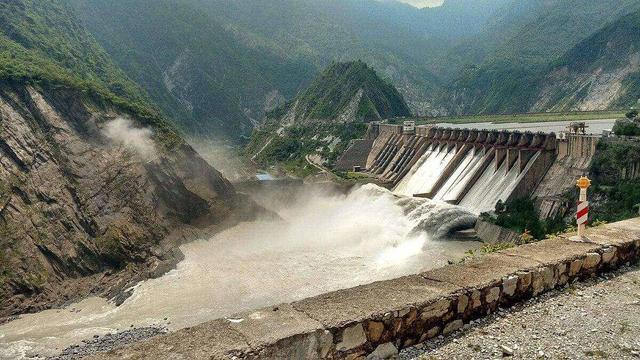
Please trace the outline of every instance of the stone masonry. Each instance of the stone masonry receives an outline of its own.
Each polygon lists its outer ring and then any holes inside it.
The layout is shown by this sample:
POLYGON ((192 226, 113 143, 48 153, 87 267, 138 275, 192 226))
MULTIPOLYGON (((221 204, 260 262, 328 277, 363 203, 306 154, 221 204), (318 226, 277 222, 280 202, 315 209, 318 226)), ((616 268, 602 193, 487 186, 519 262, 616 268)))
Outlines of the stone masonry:
POLYGON ((640 254, 640 217, 587 230, 590 243, 569 241, 567 235, 486 255, 467 262, 448 266, 423 273, 324 294, 289 304, 284 304, 236 315, 165 335, 95 357, 101 359, 141 359, 145 358, 162 359, 381 359, 392 357, 398 350, 440 335, 448 335, 472 320, 494 312, 499 306, 506 307, 570 282, 611 270, 623 264, 637 261, 640 254))

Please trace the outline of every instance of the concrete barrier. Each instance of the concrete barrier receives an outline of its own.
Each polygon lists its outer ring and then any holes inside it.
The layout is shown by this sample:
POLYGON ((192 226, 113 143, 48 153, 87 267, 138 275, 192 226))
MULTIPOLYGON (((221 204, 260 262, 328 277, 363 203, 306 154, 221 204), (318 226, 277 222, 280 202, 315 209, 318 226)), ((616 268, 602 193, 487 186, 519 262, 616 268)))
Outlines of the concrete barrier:
POLYGON ((477 237, 481 239, 483 242, 492 244, 501 243, 506 243, 517 244, 520 240, 521 234, 515 232, 511 230, 491 223, 480 219, 478 219, 474 228, 476 232, 477 237))
POLYGON ((564 236, 489 254, 470 261, 388 281, 383 281, 325 294, 288 304, 283 304, 243 313, 165 335, 95 357, 102 359, 206 359, 255 358, 300 359, 363 359, 373 353, 379 354, 387 353, 422 342, 441 334, 447 335, 463 327, 465 323, 495 311, 498 306, 505 307, 563 285, 571 281, 611 270, 624 263, 637 261, 640 251, 640 217, 591 229, 586 232, 592 243, 571 242, 564 236))

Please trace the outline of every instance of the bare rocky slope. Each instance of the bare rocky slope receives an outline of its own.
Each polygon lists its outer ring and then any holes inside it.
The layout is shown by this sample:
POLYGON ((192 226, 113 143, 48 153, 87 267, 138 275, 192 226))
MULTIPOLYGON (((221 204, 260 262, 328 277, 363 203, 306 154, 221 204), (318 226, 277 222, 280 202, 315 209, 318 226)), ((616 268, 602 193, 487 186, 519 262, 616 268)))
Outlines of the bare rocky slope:
POLYGON ((557 61, 541 82, 541 89, 531 111, 550 110, 560 111, 573 110, 586 111, 611 108, 623 108, 637 106, 640 96, 639 84, 640 80, 640 11, 636 11, 610 24, 573 48, 557 61))
POLYGON ((25 85, 5 85, 0 85, 0 320, 19 313, 36 311, 90 294, 114 295, 136 280, 160 274, 170 268, 181 257, 177 245, 188 236, 187 229, 211 229, 211 225, 221 225, 235 209, 251 204, 235 192, 231 184, 174 133, 145 123, 143 119, 78 91, 64 88, 41 88, 25 85))

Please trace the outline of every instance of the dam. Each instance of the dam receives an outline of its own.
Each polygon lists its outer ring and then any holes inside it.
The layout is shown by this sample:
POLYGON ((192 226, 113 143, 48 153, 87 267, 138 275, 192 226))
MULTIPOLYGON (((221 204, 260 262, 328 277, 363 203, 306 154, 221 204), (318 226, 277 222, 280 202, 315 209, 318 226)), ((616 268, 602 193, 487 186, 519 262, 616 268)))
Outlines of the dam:
POLYGON ((349 166, 356 166, 383 182, 398 195, 428 198, 462 206, 477 214, 493 210, 498 201, 506 201, 531 194, 543 178, 557 157, 558 141, 555 134, 492 130, 457 129, 426 126, 410 127, 386 124, 372 123, 369 128, 366 139, 355 141, 338 162, 338 169, 347 171, 349 166))

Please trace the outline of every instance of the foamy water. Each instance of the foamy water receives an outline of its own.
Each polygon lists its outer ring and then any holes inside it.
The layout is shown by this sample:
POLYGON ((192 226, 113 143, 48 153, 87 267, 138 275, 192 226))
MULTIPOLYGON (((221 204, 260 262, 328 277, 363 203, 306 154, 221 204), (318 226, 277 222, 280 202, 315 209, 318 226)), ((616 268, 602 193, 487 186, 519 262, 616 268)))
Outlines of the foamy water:
POLYGON ((398 184, 393 191, 399 195, 411 196, 430 192, 435 184, 438 180, 447 166, 452 160, 456 153, 455 149, 439 148, 437 147, 427 151, 413 167, 410 171, 398 184))
POLYGON ((422 199, 399 198, 378 187, 368 185, 347 195, 330 195, 311 192, 303 193, 296 200, 277 209, 284 221, 261 221, 240 224, 209 239, 198 240, 181 247, 186 257, 175 269, 161 278, 145 281, 137 286, 133 295, 118 308, 102 298, 90 298, 63 309, 51 310, 24 316, 0 327, 0 358, 21 358, 38 354, 55 354, 64 348, 94 335, 128 329, 132 326, 166 325, 173 330, 194 325, 242 311, 296 300, 334 290, 410 274, 445 265, 448 259, 459 259, 467 249, 478 247, 476 242, 433 241, 428 232, 446 232, 446 222, 454 223, 457 218, 467 219, 460 209, 422 199))

